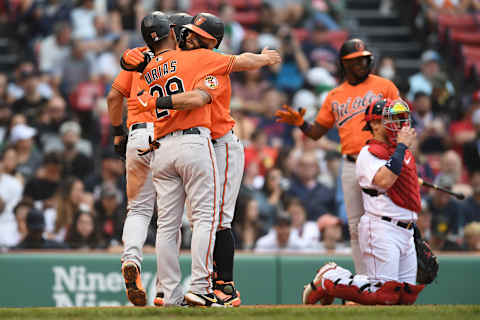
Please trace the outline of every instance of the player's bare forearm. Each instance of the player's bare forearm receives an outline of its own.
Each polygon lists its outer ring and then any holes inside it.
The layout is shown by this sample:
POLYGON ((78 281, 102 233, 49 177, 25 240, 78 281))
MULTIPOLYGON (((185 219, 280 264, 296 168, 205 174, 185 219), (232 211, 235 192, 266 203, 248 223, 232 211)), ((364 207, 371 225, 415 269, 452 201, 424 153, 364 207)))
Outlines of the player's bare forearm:
POLYGON ((205 105, 211 102, 211 97, 208 93, 200 89, 196 89, 191 91, 172 95, 172 99, 173 109, 178 110, 188 110, 197 108, 205 105))
POLYGON ((108 94, 107 98, 108 112, 110 121, 112 126, 118 126, 122 124, 123 116, 123 100, 124 96, 116 89, 112 88, 108 94))
POLYGON ((280 54, 275 50, 271 50, 265 47, 260 54, 256 54, 247 52, 236 56, 234 64, 232 70, 234 72, 239 71, 243 71, 252 70, 260 68, 264 66, 273 65, 279 64, 282 60, 280 54))
POLYGON ((384 189, 388 189, 394 184, 398 177, 398 176, 394 174, 391 170, 384 166, 382 166, 377 172, 373 180, 373 184, 379 187, 384 189))
POLYGON ((240 54, 236 58, 232 70, 234 72, 252 70, 260 68, 269 64, 269 60, 267 56, 260 54, 256 54, 248 52, 240 54))
POLYGON ((318 140, 319 139, 326 134, 329 129, 321 125, 315 121, 311 124, 307 124, 300 126, 300 128, 304 134, 314 140, 318 140))

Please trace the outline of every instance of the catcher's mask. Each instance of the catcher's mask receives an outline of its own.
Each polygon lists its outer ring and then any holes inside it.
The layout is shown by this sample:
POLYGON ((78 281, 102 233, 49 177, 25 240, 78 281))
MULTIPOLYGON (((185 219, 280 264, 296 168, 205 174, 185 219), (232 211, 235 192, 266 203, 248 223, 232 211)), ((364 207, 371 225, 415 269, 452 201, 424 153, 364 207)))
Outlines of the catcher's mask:
MULTIPOLYGON (((212 14, 208 13, 199 13, 193 17, 192 23, 187 24, 182 28, 180 36, 181 40, 180 42, 185 46, 185 42, 187 37, 190 32, 192 32, 203 38, 216 40, 215 48, 218 48, 223 38, 224 34, 224 24, 222 20, 216 16, 212 14)), ((202 48, 207 48, 206 44, 199 40, 202 48)), ((183 49, 185 48, 179 47, 183 49)))
POLYGON ((143 17, 141 24, 141 30, 142 36, 145 42, 149 48, 153 51, 155 44, 168 37, 170 30, 174 25, 170 23, 169 18, 166 14, 160 11, 155 11, 143 17))
POLYGON ((405 126, 411 126, 410 110, 407 103, 401 99, 397 99, 392 101, 384 107, 382 117, 383 126, 387 129, 387 134, 389 138, 392 142, 396 141, 397 133, 405 126))
POLYGON ((356 38, 345 41, 341 47, 339 54, 339 61, 338 61, 340 68, 341 76, 344 77, 345 73, 345 69, 343 65, 342 61, 347 60, 354 59, 360 57, 368 57, 368 64, 369 74, 372 69, 374 60, 373 55, 366 47, 365 43, 361 39, 356 38))

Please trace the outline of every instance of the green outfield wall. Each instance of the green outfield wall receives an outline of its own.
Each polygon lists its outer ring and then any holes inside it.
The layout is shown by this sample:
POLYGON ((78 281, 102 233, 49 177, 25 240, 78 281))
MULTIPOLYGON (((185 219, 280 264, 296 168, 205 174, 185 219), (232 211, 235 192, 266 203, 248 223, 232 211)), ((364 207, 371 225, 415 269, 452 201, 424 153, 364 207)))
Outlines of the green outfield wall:
MULTIPOLYGON (((0 254, 0 273, 2 277, 0 295, 0 307, 64 306, 116 306, 129 304, 124 293, 124 285, 120 270, 120 256, 112 254, 23 254, 0 254)), ((333 260, 338 264, 351 270, 354 265, 350 257, 338 256, 331 257, 323 256, 271 256, 238 254, 235 263, 235 278, 244 304, 296 304, 301 303, 300 295, 304 284, 312 280, 316 270, 324 263, 333 260)), ((437 281, 425 289, 420 296, 418 303, 423 304, 480 304, 480 279, 478 275, 480 268, 480 256, 439 256, 440 269, 437 281)), ((149 304, 152 304, 155 288, 155 256, 147 255, 144 260, 142 275, 143 284, 147 289, 149 297, 149 304)), ((182 254, 181 263, 184 284, 188 286, 190 270, 190 257, 182 254)))

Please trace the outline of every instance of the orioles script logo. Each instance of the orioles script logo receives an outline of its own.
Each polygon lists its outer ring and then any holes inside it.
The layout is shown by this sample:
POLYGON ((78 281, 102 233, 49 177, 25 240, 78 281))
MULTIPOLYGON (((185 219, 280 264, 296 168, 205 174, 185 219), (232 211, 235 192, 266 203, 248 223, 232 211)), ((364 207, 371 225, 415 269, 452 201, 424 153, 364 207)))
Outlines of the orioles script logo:
POLYGON ((337 126, 340 127, 357 115, 357 114, 364 113, 367 106, 371 104, 375 100, 383 98, 383 94, 376 95, 373 91, 368 91, 364 97, 358 96, 353 98, 349 96, 346 101, 342 103, 338 101, 333 100, 331 104, 332 111, 335 117, 337 126))

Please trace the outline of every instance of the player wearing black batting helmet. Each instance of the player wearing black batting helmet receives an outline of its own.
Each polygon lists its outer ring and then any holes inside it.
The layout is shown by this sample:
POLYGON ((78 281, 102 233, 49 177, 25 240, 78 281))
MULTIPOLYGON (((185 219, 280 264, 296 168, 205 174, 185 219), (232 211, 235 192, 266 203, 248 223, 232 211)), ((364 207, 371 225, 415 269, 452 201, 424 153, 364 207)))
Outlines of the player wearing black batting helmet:
POLYGON ((371 71, 373 66, 373 55, 367 48, 364 42, 360 39, 351 39, 344 42, 340 50, 339 57, 339 63, 342 78, 352 78, 354 83, 361 83, 367 78, 371 71))
MULTIPOLYGON (((181 37, 183 41, 187 41, 187 37, 189 33, 193 33, 203 38, 211 40, 216 40, 215 48, 218 48, 223 38, 224 34, 224 24, 222 20, 214 15, 209 13, 199 13, 193 17, 192 23, 185 25, 182 33, 181 37)), ((203 41, 199 39, 200 44, 203 49, 208 47, 203 41)))
POLYGON ((145 42, 150 49, 153 50, 154 45, 160 41, 168 36, 171 27, 173 27, 168 17, 164 12, 156 11, 151 13, 144 17, 141 23, 141 30, 142 36, 145 42))
POLYGON ((178 42, 180 43, 181 39, 181 31, 184 26, 191 23, 194 17, 190 15, 182 12, 183 13, 177 13, 170 15, 169 19, 171 25, 174 25, 174 30, 177 41, 178 42))

